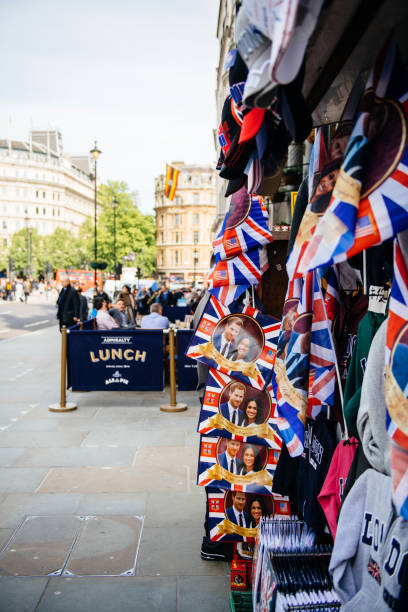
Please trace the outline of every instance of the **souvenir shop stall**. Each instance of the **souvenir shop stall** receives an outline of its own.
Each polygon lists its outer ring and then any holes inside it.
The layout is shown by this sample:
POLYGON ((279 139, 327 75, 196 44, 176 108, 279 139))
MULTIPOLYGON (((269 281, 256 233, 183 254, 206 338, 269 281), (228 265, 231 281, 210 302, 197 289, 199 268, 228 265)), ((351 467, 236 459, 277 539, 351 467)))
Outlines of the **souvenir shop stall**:
POLYGON ((231 567, 231 609, 263 611, 310 610, 406 610, 408 605, 408 90, 408 4, 400 1, 242 0, 235 16, 235 44, 226 61, 230 90, 224 104, 218 132, 221 149, 218 170, 225 183, 229 207, 220 232, 214 242, 215 264, 210 273, 210 295, 186 355, 209 367, 198 428, 201 434, 197 484, 207 488, 209 536, 212 542, 234 542, 234 557, 231 567), (264 196, 272 203, 291 142, 301 143, 313 140, 310 162, 296 196, 285 260, 277 261, 264 196), (274 284, 287 287, 278 313, 274 284))

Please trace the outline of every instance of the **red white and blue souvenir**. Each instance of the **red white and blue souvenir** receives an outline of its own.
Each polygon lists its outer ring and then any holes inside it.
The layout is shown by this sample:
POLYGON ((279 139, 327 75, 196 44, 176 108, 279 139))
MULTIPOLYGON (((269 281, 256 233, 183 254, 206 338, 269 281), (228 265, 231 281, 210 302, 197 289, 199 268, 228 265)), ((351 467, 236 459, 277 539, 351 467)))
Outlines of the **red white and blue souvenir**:
POLYGON ((210 291, 219 287, 231 286, 238 285, 248 287, 252 285, 258 285, 264 272, 268 269, 268 258, 265 248, 259 248, 243 253, 242 253, 231 259, 227 260, 221 260, 217 257, 217 262, 209 274, 208 278, 210 291))
POLYGON ((232 311, 211 295, 186 353, 188 357, 202 362, 220 372, 250 385, 257 389, 263 390, 269 382, 275 357, 280 324, 279 320, 263 313, 259 310, 250 306, 238 306, 232 311))
POLYGON ((281 439, 278 432, 276 403, 273 399, 271 385, 264 391, 258 390, 217 371, 210 368, 206 384, 199 421, 198 432, 206 435, 219 436, 253 444, 264 445, 276 449, 281 449, 281 439))
POLYGON ((280 454, 280 450, 252 444, 240 442, 236 440, 210 436, 201 436, 197 483, 200 486, 211 486, 229 490, 266 494, 270 494, 272 490, 273 478, 280 454))
POLYGON ((248 542, 254 542, 257 536, 260 517, 265 516, 286 518, 290 516, 290 504, 288 498, 277 494, 269 495, 262 495, 237 491, 235 493, 209 486, 208 490, 209 529, 211 541, 248 542))

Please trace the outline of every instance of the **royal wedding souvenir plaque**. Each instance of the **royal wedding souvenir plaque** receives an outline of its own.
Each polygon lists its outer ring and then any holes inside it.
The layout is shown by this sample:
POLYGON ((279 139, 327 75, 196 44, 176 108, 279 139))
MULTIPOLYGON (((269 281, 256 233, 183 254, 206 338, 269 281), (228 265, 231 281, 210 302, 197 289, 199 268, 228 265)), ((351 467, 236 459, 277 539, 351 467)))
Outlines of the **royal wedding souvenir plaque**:
POLYGON ((239 381, 234 380, 218 371, 210 369, 206 385, 200 416, 198 428, 199 433, 233 439, 243 442, 268 446, 275 449, 281 449, 281 439, 278 433, 276 404, 271 395, 272 390, 268 387, 266 391, 261 391, 239 381))
POLYGON ((262 495, 240 491, 227 491, 210 487, 208 491, 209 528, 211 541, 254 542, 257 535, 259 522, 262 516, 275 516, 286 517, 290 516, 290 509, 289 498, 278 495, 262 495))
POLYGON ((214 369, 233 378, 241 381, 257 389, 264 390, 269 381, 276 353, 276 347, 280 325, 278 320, 250 306, 240 307, 239 312, 233 312, 211 295, 186 354, 191 358, 202 362, 214 369))
POLYGON ((201 486, 210 486, 253 493, 268 494, 272 492, 273 477, 279 458, 280 450, 231 439, 206 436, 201 436, 197 484, 201 486))

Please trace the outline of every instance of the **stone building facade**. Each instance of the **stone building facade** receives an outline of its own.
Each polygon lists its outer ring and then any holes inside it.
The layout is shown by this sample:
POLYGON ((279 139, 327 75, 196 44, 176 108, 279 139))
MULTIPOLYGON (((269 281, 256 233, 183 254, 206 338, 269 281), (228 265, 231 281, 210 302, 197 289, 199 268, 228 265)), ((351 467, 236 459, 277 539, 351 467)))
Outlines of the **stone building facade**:
POLYGON ((58 226, 76 232, 87 216, 94 214, 94 183, 91 176, 88 156, 69 156, 63 152, 61 134, 57 131, 31 131, 27 141, 0 139, 0 249, 7 250, 13 234, 27 225, 35 229, 42 235, 51 234, 58 226))
POLYGON ((157 263, 156 268, 158 277, 163 280, 178 281, 188 283, 203 280, 208 272, 212 247, 213 233, 211 229, 215 212, 215 171, 211 165, 188 165, 183 162, 171 162, 171 165, 180 170, 177 189, 172 202, 165 195, 165 174, 155 177, 155 208, 157 251, 157 263))

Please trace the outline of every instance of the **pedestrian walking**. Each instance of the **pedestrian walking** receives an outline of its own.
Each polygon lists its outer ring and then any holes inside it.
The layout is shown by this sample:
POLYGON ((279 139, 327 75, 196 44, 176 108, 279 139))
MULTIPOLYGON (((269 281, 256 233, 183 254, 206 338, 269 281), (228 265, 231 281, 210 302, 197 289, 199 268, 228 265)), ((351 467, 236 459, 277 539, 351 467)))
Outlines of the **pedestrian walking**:
POLYGON ((60 331, 63 326, 70 327, 76 323, 79 319, 80 303, 78 292, 71 286, 69 278, 65 276, 61 278, 62 288, 57 301, 58 310, 56 315, 59 320, 60 331))

